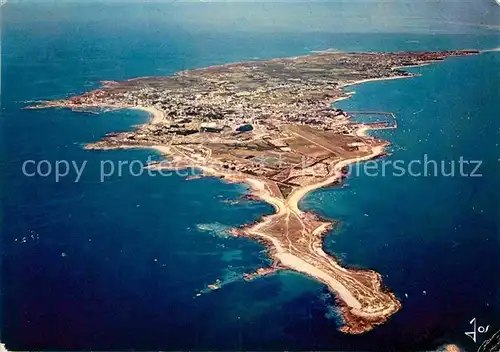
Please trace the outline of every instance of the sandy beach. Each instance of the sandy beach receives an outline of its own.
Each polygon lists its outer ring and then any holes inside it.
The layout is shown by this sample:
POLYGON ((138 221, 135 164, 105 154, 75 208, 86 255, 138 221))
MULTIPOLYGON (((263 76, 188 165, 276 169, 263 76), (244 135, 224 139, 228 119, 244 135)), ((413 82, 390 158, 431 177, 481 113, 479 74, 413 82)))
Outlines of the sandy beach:
MULTIPOLYGON (((164 112, 152 106, 136 106, 131 108, 132 109, 144 111, 150 114, 151 116, 149 123, 150 124, 156 124, 161 123, 165 118, 164 112)), ((130 109, 130 107, 122 107, 124 108, 128 108, 130 109)))
MULTIPOLYGON (((381 278, 379 274, 371 270, 348 269, 341 266, 334 257, 323 251, 323 237, 332 226, 332 222, 321 220, 314 214, 301 211, 298 203, 310 192, 333 184, 341 180, 343 168, 351 164, 372 159, 383 154, 385 144, 379 143, 371 146, 371 151, 356 157, 332 161, 329 174, 318 182, 297 187, 286 197, 276 193, 275 184, 268 179, 223 169, 221 164, 211 159, 210 154, 201 160, 175 146, 161 145, 114 146, 120 148, 151 148, 170 158, 171 163, 154 167, 179 169, 195 168, 203 171, 203 175, 220 177, 227 182, 244 183, 250 186, 251 194, 257 198, 272 205, 277 213, 263 217, 254 224, 245 227, 237 233, 261 240, 269 249, 269 254, 273 261, 272 270, 285 269, 296 271, 311 277, 327 285, 337 298, 343 313, 345 324, 340 330, 355 334, 364 332, 383 322, 401 307, 396 297, 382 288, 381 278)), ((159 124, 165 119, 165 114, 154 106, 100 105, 112 109, 133 109, 147 112, 151 119, 144 126, 159 124)), ((366 125, 359 125, 351 135, 364 138, 370 127, 366 125)), ((81 104, 70 104, 63 106, 72 109, 80 109, 88 107, 81 104)), ((340 97, 336 101, 349 98, 353 93, 346 92, 344 96, 340 97)), ((373 80, 407 78, 407 75, 373 80)), ((364 80, 351 84, 357 84, 372 80, 364 80)), ((333 151, 327 146, 323 146, 324 150, 333 151)), ((303 138, 313 143, 308 137, 303 138)))
MULTIPOLYGON (((410 75, 406 76, 392 76, 388 77, 374 78, 366 79, 355 81, 351 83, 344 84, 343 87, 347 87, 369 82, 381 81, 398 79, 402 79, 415 77, 415 75, 410 75)), ((415 67, 418 66, 423 66, 421 65, 415 65, 415 67)), ((392 68, 397 70, 397 67, 392 68)), ((428 64, 424 64, 422 65, 426 65, 428 64)))

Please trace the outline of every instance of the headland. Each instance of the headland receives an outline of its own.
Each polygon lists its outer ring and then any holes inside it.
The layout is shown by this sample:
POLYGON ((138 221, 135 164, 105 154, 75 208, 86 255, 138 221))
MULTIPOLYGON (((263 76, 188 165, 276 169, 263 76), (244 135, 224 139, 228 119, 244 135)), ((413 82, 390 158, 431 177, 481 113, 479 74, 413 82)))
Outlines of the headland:
POLYGON ((385 122, 362 124, 353 122, 349 113, 333 107, 333 102, 350 97, 343 87, 368 81, 412 77, 404 68, 437 62, 451 56, 462 56, 478 54, 476 50, 458 51, 382 53, 357 53, 325 52, 299 57, 237 63, 179 72, 172 76, 139 78, 118 82, 103 82, 102 88, 77 96, 55 101, 46 101, 27 108, 68 108, 78 111, 97 109, 142 109, 152 114, 151 120, 134 131, 108 134, 102 140, 86 145, 87 149, 154 148, 168 157, 168 162, 161 162, 148 166, 152 168, 182 169, 192 167, 200 169, 207 175, 220 177, 228 181, 248 184, 254 196, 274 206, 276 213, 233 231, 234 235, 255 238, 267 246, 273 262, 272 268, 262 269, 248 277, 253 278, 280 269, 292 270, 313 277, 326 285, 337 298, 344 322, 341 331, 355 334, 367 331, 384 322, 401 308, 401 303, 394 294, 383 286, 381 275, 372 270, 347 268, 340 265, 337 259, 323 250, 323 237, 335 223, 299 209, 298 203, 308 192, 340 182, 349 164, 381 157, 389 143, 366 134, 370 128, 396 128, 385 122))

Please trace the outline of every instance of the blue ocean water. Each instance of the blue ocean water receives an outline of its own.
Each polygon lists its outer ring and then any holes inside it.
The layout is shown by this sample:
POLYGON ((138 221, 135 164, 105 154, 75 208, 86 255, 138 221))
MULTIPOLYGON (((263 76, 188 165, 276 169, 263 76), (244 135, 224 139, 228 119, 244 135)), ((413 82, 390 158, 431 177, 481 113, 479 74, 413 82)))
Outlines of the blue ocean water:
MULTIPOLYGON (((397 113, 400 128, 393 132, 373 132, 392 143, 390 160, 422 159, 424 153, 437 160, 464 158, 483 161, 481 178, 449 177, 351 177, 344 188, 334 187, 312 193, 300 205, 342 222, 326 239, 325 247, 348 265, 372 268, 384 275, 384 283, 402 299, 403 309, 386 324, 360 337, 338 333, 334 302, 322 285, 298 274, 284 272, 248 283, 234 278, 270 263, 263 246, 252 241, 227 237, 223 230, 250 222, 273 210, 267 204, 245 201, 232 206, 245 192, 245 187, 207 178, 187 181, 180 177, 133 176, 126 172, 100 182, 99 169, 102 161, 143 161, 159 155, 149 150, 85 151, 81 146, 112 131, 127 130, 148 119, 142 112, 124 111, 95 115, 74 113, 64 110, 21 110, 26 101, 61 97, 95 88, 101 79, 118 80, 132 77, 169 74, 182 69, 256 58, 292 56, 329 48, 370 51, 425 50, 498 47, 498 33, 483 28, 419 22, 417 31, 400 24, 391 30, 368 34, 359 29, 358 16, 345 16, 346 33, 337 28, 330 31, 312 21, 298 25, 277 21, 282 27, 274 31, 254 19, 270 12, 231 7, 232 24, 238 23, 237 30, 227 31, 222 18, 199 22, 199 15, 207 9, 165 4, 96 5, 43 3, 39 4, 9 4, 2 9, 2 182, 2 342, 12 349, 31 350, 47 349, 246 350, 320 349, 329 350, 422 350, 453 342, 472 350, 475 344, 463 333, 474 316, 482 325, 500 326, 497 272, 498 224, 498 136, 498 53, 449 60, 436 65, 412 69, 423 76, 411 79, 369 83, 351 88, 357 95, 337 105, 347 110, 388 110, 397 113), (23 176, 22 162, 31 160, 88 162, 80 181, 75 183, 75 172, 57 182, 52 178, 23 176), (219 290, 196 297, 198 292, 217 279, 229 282, 219 290)), ((325 13, 324 3, 300 13, 325 13)), ((367 7, 358 5, 341 10, 347 15, 367 7)))

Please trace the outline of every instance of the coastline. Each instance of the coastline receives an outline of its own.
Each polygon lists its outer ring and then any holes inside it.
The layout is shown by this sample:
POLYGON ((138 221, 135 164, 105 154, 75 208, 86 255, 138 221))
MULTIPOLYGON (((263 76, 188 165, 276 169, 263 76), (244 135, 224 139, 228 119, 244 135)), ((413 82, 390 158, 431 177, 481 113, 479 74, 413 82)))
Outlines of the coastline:
MULTIPOLYGON (((256 272, 251 278, 263 276, 280 269, 296 271, 324 283, 335 294, 337 303, 342 313, 344 324, 339 330, 346 333, 359 334, 371 330, 374 326, 382 323, 401 308, 401 304, 394 294, 383 287, 381 275, 372 270, 347 268, 340 265, 337 258, 324 252, 323 248, 324 236, 335 224, 329 220, 319 220, 316 214, 299 210, 299 203, 307 194, 318 189, 330 186, 342 180, 342 169, 354 163, 375 159, 383 155, 386 144, 380 146, 373 146, 368 155, 338 161, 333 168, 333 174, 323 181, 294 190, 287 199, 283 200, 274 197, 265 182, 257 178, 252 178, 232 173, 224 173, 205 165, 190 165, 203 171, 204 176, 218 177, 224 182, 245 184, 251 187, 248 194, 269 204, 276 210, 274 214, 263 216, 253 224, 245 225, 233 231, 236 236, 254 238, 265 245, 268 249, 268 254, 274 264, 269 268, 265 268, 262 273, 256 272), (316 239, 311 246, 311 253, 320 258, 335 270, 348 276, 354 273, 365 275, 372 283, 374 290, 384 297, 384 303, 372 309, 367 309, 366 305, 352 293, 346 285, 329 272, 320 269, 304 260, 286 248, 286 244, 281 242, 277 238, 266 234, 267 227, 278 221, 282 217, 290 217, 290 214, 299 218, 316 217, 320 224, 315 227, 310 235, 316 239)), ((170 148, 163 146, 145 147, 154 149, 166 157, 170 155, 170 148)), ((360 125, 354 133, 359 136, 366 136, 366 132, 372 128, 366 125, 360 125)))
MULTIPOLYGON (((253 224, 243 225, 241 229, 236 230, 234 234, 256 239, 264 244, 268 249, 269 256, 273 261, 271 272, 282 269, 295 271, 316 279, 326 285, 335 294, 337 302, 342 313, 344 324, 338 330, 352 334, 359 334, 371 330, 374 326, 382 323, 401 308, 401 304, 394 294, 384 288, 380 274, 372 270, 345 268, 338 263, 337 258, 324 252, 323 247, 324 235, 332 228, 333 224, 330 220, 320 220, 318 226, 314 227, 310 234, 316 239, 311 248, 311 252, 331 267, 335 271, 340 272, 348 276, 354 274, 366 275, 367 279, 372 283, 373 291, 382 296, 381 301, 386 302, 375 308, 366 310, 366 306, 357 298, 353 294, 346 285, 333 275, 310 264, 288 250, 285 245, 276 238, 265 233, 268 227, 281 218, 293 216, 298 218, 317 217, 316 214, 300 210, 299 203, 307 194, 316 190, 330 186, 341 181, 343 169, 351 164, 377 158, 384 155, 385 147, 390 144, 384 140, 382 145, 372 146, 369 154, 349 159, 339 160, 334 164, 332 174, 320 182, 295 189, 287 199, 282 200, 274 196, 264 180, 230 172, 222 172, 209 165, 200 165, 196 160, 190 160, 190 164, 185 166, 196 168, 202 171, 204 176, 211 176, 220 178, 224 182, 245 184, 251 187, 248 194, 273 206, 276 213, 262 217, 253 224)), ((149 122, 143 125, 159 124, 164 117, 163 113, 152 106, 120 107, 148 112, 151 116, 149 122)), ((165 157, 173 157, 171 147, 162 145, 136 146, 139 149, 152 149, 158 151, 165 157)), ((407 76, 394 76, 356 81, 342 86, 342 88, 372 81, 379 81, 413 77, 412 74, 407 76)), ((352 134, 361 137, 367 137, 367 132, 372 129, 377 129, 368 125, 359 124, 352 134)), ((350 98, 355 92, 344 92, 345 95, 332 101, 332 106, 338 101, 350 98)), ((257 272, 253 277, 258 277, 266 275, 270 272, 266 271, 261 274, 257 272)), ((126 149, 131 146, 121 146, 126 149)))
MULTIPOLYGON (((292 199, 287 202, 294 210, 298 214, 302 213, 297 204, 309 193, 333 184, 341 179, 341 170, 345 167, 355 163, 374 159, 383 155, 386 146, 377 146, 372 148, 372 152, 369 155, 355 158, 342 160, 337 163, 335 167, 335 175, 317 184, 306 186, 304 190, 300 192, 295 191, 292 199)), ((343 88, 365 83, 379 81, 398 79, 408 79, 416 76, 412 74, 407 76, 394 76, 360 80, 345 84, 342 86, 345 96, 337 98, 332 101, 331 106, 333 107, 335 103, 351 98, 355 93, 354 91, 346 92, 343 88)), ((151 115, 150 122, 143 125, 160 123, 164 116, 163 112, 152 106, 134 106, 127 109, 134 109, 147 112, 151 115)), ((259 186, 253 191, 251 191, 252 195, 256 196, 274 207, 278 213, 282 206, 274 199, 266 196, 259 192, 259 186)), ((368 137, 367 131, 377 129, 365 124, 359 124, 353 134, 360 137, 368 137)), ((169 156, 170 151, 168 147, 162 146, 139 146, 136 148, 147 149, 152 149, 156 150, 165 156, 169 156)), ((215 175, 223 178, 227 178, 228 174, 223 174, 205 166, 198 166, 196 167, 210 175, 215 175)), ((251 179, 247 178, 245 183, 251 186, 251 189, 256 186, 256 181, 251 179)), ((239 178, 237 182, 243 182, 239 178)))
MULTIPOLYGON (((334 168, 335 174, 331 177, 319 183, 300 188, 293 192, 291 196, 290 195, 289 206, 297 213, 303 212, 299 209, 298 204, 307 194, 311 192, 322 188, 327 187, 341 180, 343 168, 355 163, 369 160, 374 159, 384 154, 385 147, 378 146, 372 148, 372 153, 366 156, 349 159, 342 160, 337 163, 334 168)), ((371 128, 364 126, 359 128, 360 133, 363 133, 367 130, 371 128)))
MULTIPOLYGON (((409 74, 411 75, 401 76, 394 76, 384 77, 374 78, 364 79, 345 84, 341 87, 343 88, 357 85, 370 82, 382 81, 398 79, 403 79, 412 78, 416 76, 418 76, 414 74, 409 74)), ((412 67, 427 65, 429 64, 423 64, 421 65, 416 65, 412 67)), ((408 65, 404 68, 409 67, 408 65)))
MULTIPOLYGON (((140 126, 154 125, 160 123, 165 119, 164 113, 160 110, 153 106, 136 105, 114 104, 73 104, 67 103, 63 106, 55 104, 51 104, 50 102, 44 102, 45 105, 39 105, 34 107, 28 106, 23 109, 40 109, 60 107, 67 108, 73 111, 79 112, 83 112, 87 109, 93 109, 98 108, 102 109, 118 110, 137 110, 142 111, 148 113, 149 117, 148 121, 145 123, 137 125, 140 126)), ((103 112, 107 112, 106 110, 103 112)))
POLYGON ((146 124, 152 124, 152 125, 160 123, 165 119, 165 116, 163 112, 153 106, 136 106, 131 108, 127 107, 123 107, 122 109, 127 109, 138 110, 146 112, 151 115, 148 123, 146 124))
MULTIPOLYGON (((111 137, 102 141, 87 145, 87 149, 105 149, 126 148, 155 149, 173 162, 148 166, 153 168, 182 169, 193 167, 203 171, 203 175, 221 177, 225 182, 244 183, 250 186, 249 194, 275 207, 275 213, 261 217, 258 221, 235 230, 234 234, 256 239, 265 243, 273 262, 272 267, 258 271, 252 277, 260 276, 278 269, 287 269, 302 273, 324 283, 336 297, 345 324, 338 329, 344 332, 354 334, 364 333, 383 323, 401 308, 401 303, 394 293, 385 288, 380 274, 373 270, 342 267, 335 255, 327 254, 323 249, 324 236, 335 222, 319 218, 316 214, 299 210, 299 202, 310 192, 331 185, 342 180, 344 168, 351 164, 380 157, 391 143, 367 136, 367 130, 379 128, 372 125, 349 122, 350 116, 340 110, 340 114, 346 118, 339 124, 342 128, 333 133, 337 141, 327 139, 325 130, 319 129, 323 135, 315 134, 308 130, 313 128, 303 124, 294 124, 281 130, 307 143, 330 156, 323 160, 322 168, 304 181, 290 184, 285 181, 296 176, 276 179, 272 176, 234 168, 213 156, 211 148, 199 147, 196 153, 182 143, 171 144, 172 139, 156 138, 168 124, 166 113, 155 107, 157 100, 150 100, 148 105, 132 105, 121 100, 114 104, 106 104, 109 100, 83 99, 91 104, 82 104, 81 99, 77 98, 43 105, 41 107, 66 107, 78 112, 87 107, 110 107, 118 109, 135 109, 150 113, 149 121, 137 128, 136 132, 128 132, 123 139, 111 137), (344 136, 349 136, 351 143, 344 136), (287 188, 279 188, 284 184, 287 188), (158 124, 155 128, 148 128, 158 124)), ((414 77, 418 75, 386 66, 384 73, 379 73, 377 78, 369 78, 346 82, 341 80, 333 93, 329 90, 321 104, 328 103, 332 110, 335 102, 351 97, 355 93, 346 91, 345 87, 369 82, 414 77)), ((211 67, 175 73, 185 79, 195 72, 210 73, 211 67)), ((190 109, 192 101, 186 98, 185 104, 190 116, 197 113, 190 109)), ((442 54, 446 57, 476 54, 475 53, 460 53, 442 54)), ((420 60, 425 66, 439 61, 424 58, 420 60)), ((292 59, 267 60, 274 63, 292 59)), ((217 67, 229 67, 236 64, 227 64, 217 67)), ((396 124, 385 128, 398 128, 396 124)), ((209 101, 218 104, 221 100, 209 101)), ((207 115, 214 115, 208 110, 207 115)), ((171 135, 178 135, 174 130, 171 135)), ((306 116, 311 112, 307 109, 306 116)), ((297 164, 291 164, 293 169, 297 164)))

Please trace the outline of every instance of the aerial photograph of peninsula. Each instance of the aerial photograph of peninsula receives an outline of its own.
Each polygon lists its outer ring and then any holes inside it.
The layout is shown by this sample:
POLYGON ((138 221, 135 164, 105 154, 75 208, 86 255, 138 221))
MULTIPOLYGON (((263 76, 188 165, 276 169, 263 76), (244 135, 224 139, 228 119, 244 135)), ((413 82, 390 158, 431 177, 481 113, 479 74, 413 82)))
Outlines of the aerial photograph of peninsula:
POLYGON ((0 351, 467 351, 496 352, 500 350, 500 6, 496 0, 259 0, 253 1, 85 0, 10 0, 0 2, 1 94, 0 111, 0 295, 0 351))

